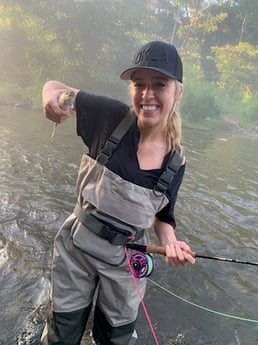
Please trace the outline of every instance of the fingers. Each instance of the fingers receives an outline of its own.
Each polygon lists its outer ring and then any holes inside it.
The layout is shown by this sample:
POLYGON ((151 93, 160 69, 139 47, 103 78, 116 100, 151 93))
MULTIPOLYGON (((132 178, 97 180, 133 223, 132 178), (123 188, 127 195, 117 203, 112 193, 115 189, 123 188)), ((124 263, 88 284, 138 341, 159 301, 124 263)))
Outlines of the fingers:
POLYGON ((185 242, 177 241, 172 243, 171 243, 166 246, 166 255, 165 259, 168 264, 172 266, 183 266, 187 264, 187 263, 194 264, 195 262, 194 253, 191 252, 190 248, 185 242))
POLYGON ((44 106, 44 111, 45 115, 48 119, 53 121, 57 123, 60 123, 66 119, 70 116, 70 112, 67 111, 62 109, 59 105, 57 101, 56 103, 47 103, 45 107, 44 106))
POLYGON ((71 109, 67 110, 63 109, 60 105, 59 103, 60 91, 56 91, 51 94, 51 97, 47 98, 45 104, 43 101, 43 108, 45 115, 48 119, 57 123, 60 123, 66 119, 71 115, 71 109))

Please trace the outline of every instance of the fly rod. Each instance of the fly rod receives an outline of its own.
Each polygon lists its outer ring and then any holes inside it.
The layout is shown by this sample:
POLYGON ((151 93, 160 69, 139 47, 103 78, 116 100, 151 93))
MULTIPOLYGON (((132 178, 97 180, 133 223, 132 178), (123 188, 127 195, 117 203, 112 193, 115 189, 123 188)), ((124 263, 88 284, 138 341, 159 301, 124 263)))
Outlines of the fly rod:
MULTIPOLYGON (((166 251, 165 247, 159 246, 147 245, 143 245, 131 243, 132 244, 128 243, 127 245, 126 243, 126 247, 130 249, 146 253, 151 253, 155 254, 166 255, 166 251)), ((228 258, 213 256, 200 255, 195 253, 192 253, 195 258, 201 258, 205 259, 221 261, 249 265, 258 266, 258 262, 244 261, 241 260, 228 258)))

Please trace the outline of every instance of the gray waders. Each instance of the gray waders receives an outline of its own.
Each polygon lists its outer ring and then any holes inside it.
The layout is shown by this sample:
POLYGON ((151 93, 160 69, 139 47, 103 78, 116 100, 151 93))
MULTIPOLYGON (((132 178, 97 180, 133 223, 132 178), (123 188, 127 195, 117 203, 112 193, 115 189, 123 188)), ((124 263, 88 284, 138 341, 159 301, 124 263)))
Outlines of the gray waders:
MULTIPOLYGON (((111 150, 109 140, 103 150, 104 154, 95 160, 86 155, 83 156, 77 182, 78 201, 73 213, 68 217, 59 231, 55 240, 51 287, 52 303, 48 321, 41 339, 43 345, 79 345, 82 338, 95 296, 95 304, 93 326, 93 337, 96 345, 132 345, 135 326, 140 300, 129 269, 125 253, 124 246, 128 241, 133 241, 143 244, 147 243, 146 235, 144 230, 150 228, 156 213, 164 207, 168 202, 165 192, 171 181, 171 170, 175 176, 174 167, 170 164, 167 169, 170 174, 162 174, 154 190, 145 188, 127 181, 106 168, 105 164, 114 148, 114 137, 111 141, 111 150)), ((140 292, 144 295, 146 287, 146 279, 138 279, 140 292)), ((117 146, 120 138, 115 138, 117 146)), ((113 134, 117 136, 117 128, 113 134)))

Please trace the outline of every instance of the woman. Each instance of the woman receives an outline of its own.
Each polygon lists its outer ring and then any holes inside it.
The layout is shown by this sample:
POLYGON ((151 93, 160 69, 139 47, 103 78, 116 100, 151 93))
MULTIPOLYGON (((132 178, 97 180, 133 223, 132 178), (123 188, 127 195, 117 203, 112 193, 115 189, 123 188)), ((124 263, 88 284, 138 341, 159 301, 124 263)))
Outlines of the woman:
MULTIPOLYGON (((195 260, 190 248, 185 242, 178 241, 175 235, 174 207, 185 169, 185 163, 180 142, 181 138, 181 123, 179 109, 179 103, 182 97, 182 63, 175 47, 161 41, 154 41, 145 45, 136 53, 132 65, 121 74, 121 79, 130 80, 132 109, 123 103, 112 99, 83 92, 56 81, 47 82, 43 88, 43 107, 47 117, 58 124, 68 117, 69 113, 60 107, 58 101, 63 91, 73 91, 75 95, 75 107, 77 119, 77 132, 89 149, 89 153, 83 156, 77 182, 78 201, 73 212, 64 223, 56 236, 55 243, 52 276, 52 311, 42 337, 42 344, 80 344, 92 305, 93 295, 97 292, 94 314, 93 337, 96 344, 103 345, 122 345, 131 344, 139 305, 139 300, 127 262, 125 244, 130 241, 147 244, 146 231, 152 225, 161 245, 166 247, 166 262, 172 266, 179 266, 188 263, 194 264, 195 260), (160 178, 165 171, 170 171, 168 167, 176 150, 181 157, 181 166, 169 179, 160 178), (170 181, 164 186, 163 180, 170 181)), ((146 279, 139 279, 138 282, 143 295, 146 287, 146 279)))

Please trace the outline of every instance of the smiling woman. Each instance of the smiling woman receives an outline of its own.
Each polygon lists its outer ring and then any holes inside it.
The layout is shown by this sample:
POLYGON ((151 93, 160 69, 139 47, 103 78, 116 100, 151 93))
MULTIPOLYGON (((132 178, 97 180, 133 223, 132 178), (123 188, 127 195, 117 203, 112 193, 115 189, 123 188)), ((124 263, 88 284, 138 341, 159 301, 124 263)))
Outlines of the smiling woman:
POLYGON ((179 109, 179 102, 182 96, 182 63, 175 46, 159 41, 153 41, 140 48, 136 54, 132 65, 121 74, 122 79, 131 79, 131 92, 132 110, 125 104, 113 99, 84 92, 56 81, 47 82, 43 89, 43 106, 47 117, 59 124, 71 114, 60 107, 59 100, 64 91, 74 93, 77 124, 77 132, 89 149, 89 153, 82 157, 77 184, 77 203, 73 212, 60 229, 55 240, 55 254, 52 275, 52 311, 42 337, 42 344, 76 345, 80 343, 92 307, 93 297, 97 291, 93 325, 93 338, 97 345, 113 344, 122 345, 132 345, 139 305, 139 291, 143 296, 146 288, 146 278, 139 281, 137 290, 135 287, 128 263, 125 259, 127 251, 124 246, 128 241, 147 244, 147 231, 152 225, 161 245, 166 247, 165 261, 172 266, 182 266, 188 263, 194 264, 195 260, 190 248, 184 241, 177 240, 174 229, 176 225, 174 210, 177 194, 185 172, 185 160, 181 143, 181 121, 179 109))
POLYGON ((151 151, 161 149, 160 156, 161 157, 160 164, 156 164, 153 161, 153 157, 157 156, 157 150, 155 155, 152 154, 155 152, 149 152, 150 156, 148 168, 160 168, 162 164, 163 158, 167 151, 178 146, 180 147, 181 135, 181 124, 180 117, 178 113, 178 101, 182 98, 182 93, 179 82, 168 78, 158 72, 146 70, 139 70, 134 73, 132 77, 131 89, 132 105, 134 110, 137 114, 138 118, 138 126, 141 132, 141 137, 139 146, 138 157, 139 161, 141 156, 147 159, 149 156, 144 154, 143 147, 151 148, 151 151))
POLYGON ((164 42, 154 41, 143 46, 136 54, 131 67, 125 70, 121 75, 121 79, 126 80, 130 79, 132 81, 131 86, 131 93, 132 103, 134 110, 138 115, 138 124, 140 127, 140 119, 141 109, 146 111, 150 114, 147 118, 153 115, 154 110, 158 108, 164 121, 159 121, 160 129, 156 131, 156 135, 163 133, 167 141, 166 143, 169 149, 181 146, 181 118, 179 108, 179 101, 182 97, 183 91, 182 83, 183 75, 182 61, 175 47, 164 42))

